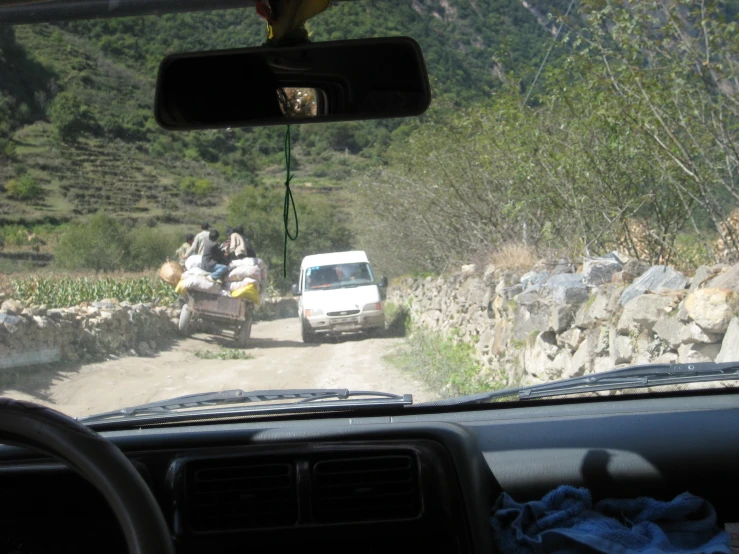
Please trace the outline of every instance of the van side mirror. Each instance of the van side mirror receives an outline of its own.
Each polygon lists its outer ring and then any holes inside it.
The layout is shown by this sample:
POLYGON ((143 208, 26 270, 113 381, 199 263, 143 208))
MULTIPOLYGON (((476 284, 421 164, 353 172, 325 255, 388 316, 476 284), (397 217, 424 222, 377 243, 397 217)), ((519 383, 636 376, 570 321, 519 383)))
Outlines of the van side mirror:
POLYGON ((379 287, 383 288, 387 288, 388 286, 388 279, 386 276, 382 276, 379 283, 379 287))
POLYGON ((297 284, 293 284, 291 288, 291 292, 293 296, 300 296, 301 294, 301 293, 298 288, 298 286, 297 284))

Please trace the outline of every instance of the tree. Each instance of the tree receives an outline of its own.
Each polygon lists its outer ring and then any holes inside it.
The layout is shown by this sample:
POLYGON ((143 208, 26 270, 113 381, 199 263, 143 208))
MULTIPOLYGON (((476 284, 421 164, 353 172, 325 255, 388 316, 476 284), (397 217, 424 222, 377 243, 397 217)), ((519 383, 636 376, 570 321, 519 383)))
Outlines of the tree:
MULTIPOLYGON (((570 69, 583 76, 590 87, 609 97, 615 118, 649 146, 649 165, 660 169, 662 177, 660 186, 682 203, 693 232, 704 237, 706 229, 700 224, 703 215, 735 260, 739 255, 739 239, 732 227, 722 224, 739 200, 739 65, 739 44, 736 20, 731 18, 732 5, 715 0, 696 2, 689 0, 645 0, 603 4, 597 0, 587 0, 583 5, 586 27, 573 36, 578 55, 571 58, 570 69)), ((661 232, 649 231, 651 239, 664 242, 661 232)))
MULTIPOLYGON (((299 224, 299 235, 297 241, 288 241, 287 252, 288 279, 283 281, 282 274, 284 239, 283 208, 284 204, 284 193, 280 190, 261 187, 246 187, 231 199, 228 210, 228 222, 232 225, 243 225, 246 233, 257 253, 272 269, 270 276, 282 291, 288 290, 290 285, 297 277, 301 260, 305 255, 347 250, 353 247, 354 238, 346 220, 335 206, 325 201, 312 199, 308 196, 296 199, 299 224)), ((291 219, 291 232, 295 231, 291 219)))
POLYGON ((72 142, 76 141, 79 135, 91 129, 93 124, 93 120, 88 108, 74 95, 68 92, 61 92, 54 100, 49 111, 50 118, 57 136, 64 141, 72 142))
POLYGON ((574 22, 569 38, 575 50, 562 66, 549 67, 537 86, 534 107, 523 106, 519 91, 511 87, 498 90, 489 103, 438 118, 432 115, 402 143, 390 148, 387 167, 369 173, 359 186, 363 215, 372 218, 362 233, 362 243, 371 245, 373 258, 384 256, 399 270, 440 270, 450 263, 468 260, 510 241, 582 255, 604 253, 616 247, 654 263, 665 263, 680 256, 675 239, 687 232, 708 241, 706 220, 736 257, 739 253, 739 231, 723 222, 739 201, 739 80, 737 24, 722 16, 720 2, 680 0, 608 3, 593 0, 584 3, 584 18, 574 22))

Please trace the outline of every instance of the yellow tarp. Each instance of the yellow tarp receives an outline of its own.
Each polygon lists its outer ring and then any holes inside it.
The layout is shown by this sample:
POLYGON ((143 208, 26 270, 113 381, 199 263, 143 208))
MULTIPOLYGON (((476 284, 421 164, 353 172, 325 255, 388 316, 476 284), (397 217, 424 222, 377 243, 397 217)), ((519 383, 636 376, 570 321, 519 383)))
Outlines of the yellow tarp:
POLYGON ((255 305, 259 305, 260 301, 259 291, 257 287, 253 282, 230 293, 233 298, 234 298, 251 300, 255 305))
POLYGON ((187 292, 184 286, 184 280, 180 280, 177 285, 174 291, 181 295, 186 296, 187 292))

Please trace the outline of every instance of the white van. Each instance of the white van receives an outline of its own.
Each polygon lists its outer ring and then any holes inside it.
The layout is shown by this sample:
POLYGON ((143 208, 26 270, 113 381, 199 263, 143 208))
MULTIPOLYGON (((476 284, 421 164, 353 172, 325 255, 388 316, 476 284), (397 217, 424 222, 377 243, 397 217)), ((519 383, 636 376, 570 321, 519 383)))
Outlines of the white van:
POLYGON ((378 283, 375 278, 365 252, 361 251, 352 251, 306 256, 301 263, 299 284, 293 286, 292 293, 299 298, 299 316, 301 321, 303 342, 314 342, 317 334, 338 334, 343 332, 364 331, 370 333, 384 328, 385 324, 381 288, 387 287, 387 278, 383 277, 378 283))

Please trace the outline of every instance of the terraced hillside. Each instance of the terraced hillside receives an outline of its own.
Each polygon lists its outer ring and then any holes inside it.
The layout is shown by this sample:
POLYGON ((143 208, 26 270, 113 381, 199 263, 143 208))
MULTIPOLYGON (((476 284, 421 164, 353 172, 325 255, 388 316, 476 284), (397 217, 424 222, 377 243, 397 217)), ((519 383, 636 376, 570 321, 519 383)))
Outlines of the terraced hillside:
MULTIPOLYGON (((162 231, 179 235, 205 219, 223 225, 228 217, 230 201, 246 186, 280 189, 284 180, 283 128, 268 128, 190 133, 166 133, 157 126, 152 114, 156 69, 161 59, 169 52, 257 45, 263 41, 264 22, 251 9, 243 10, 0 28, 0 258, 28 251, 24 236, 38 235, 44 243, 41 254, 51 254, 61 228, 101 210, 134 226, 160 226, 162 231), (11 192, 11 187, 24 180, 37 188, 29 198, 11 192)), ((310 23, 314 41, 380 36, 411 35, 422 44, 439 103, 446 110, 483 100, 504 72, 517 71, 524 76, 543 54, 551 35, 521 3, 498 0, 419 0, 397 3, 387 0, 367 0, 363 2, 339 3, 310 23)), ((385 163, 384 156, 391 144, 406 142, 421 123, 416 119, 304 126, 292 129, 295 178, 292 182, 298 207, 310 212, 313 203, 329 203, 343 212, 336 219, 349 219, 354 209, 350 192, 357 176, 385 163)))

